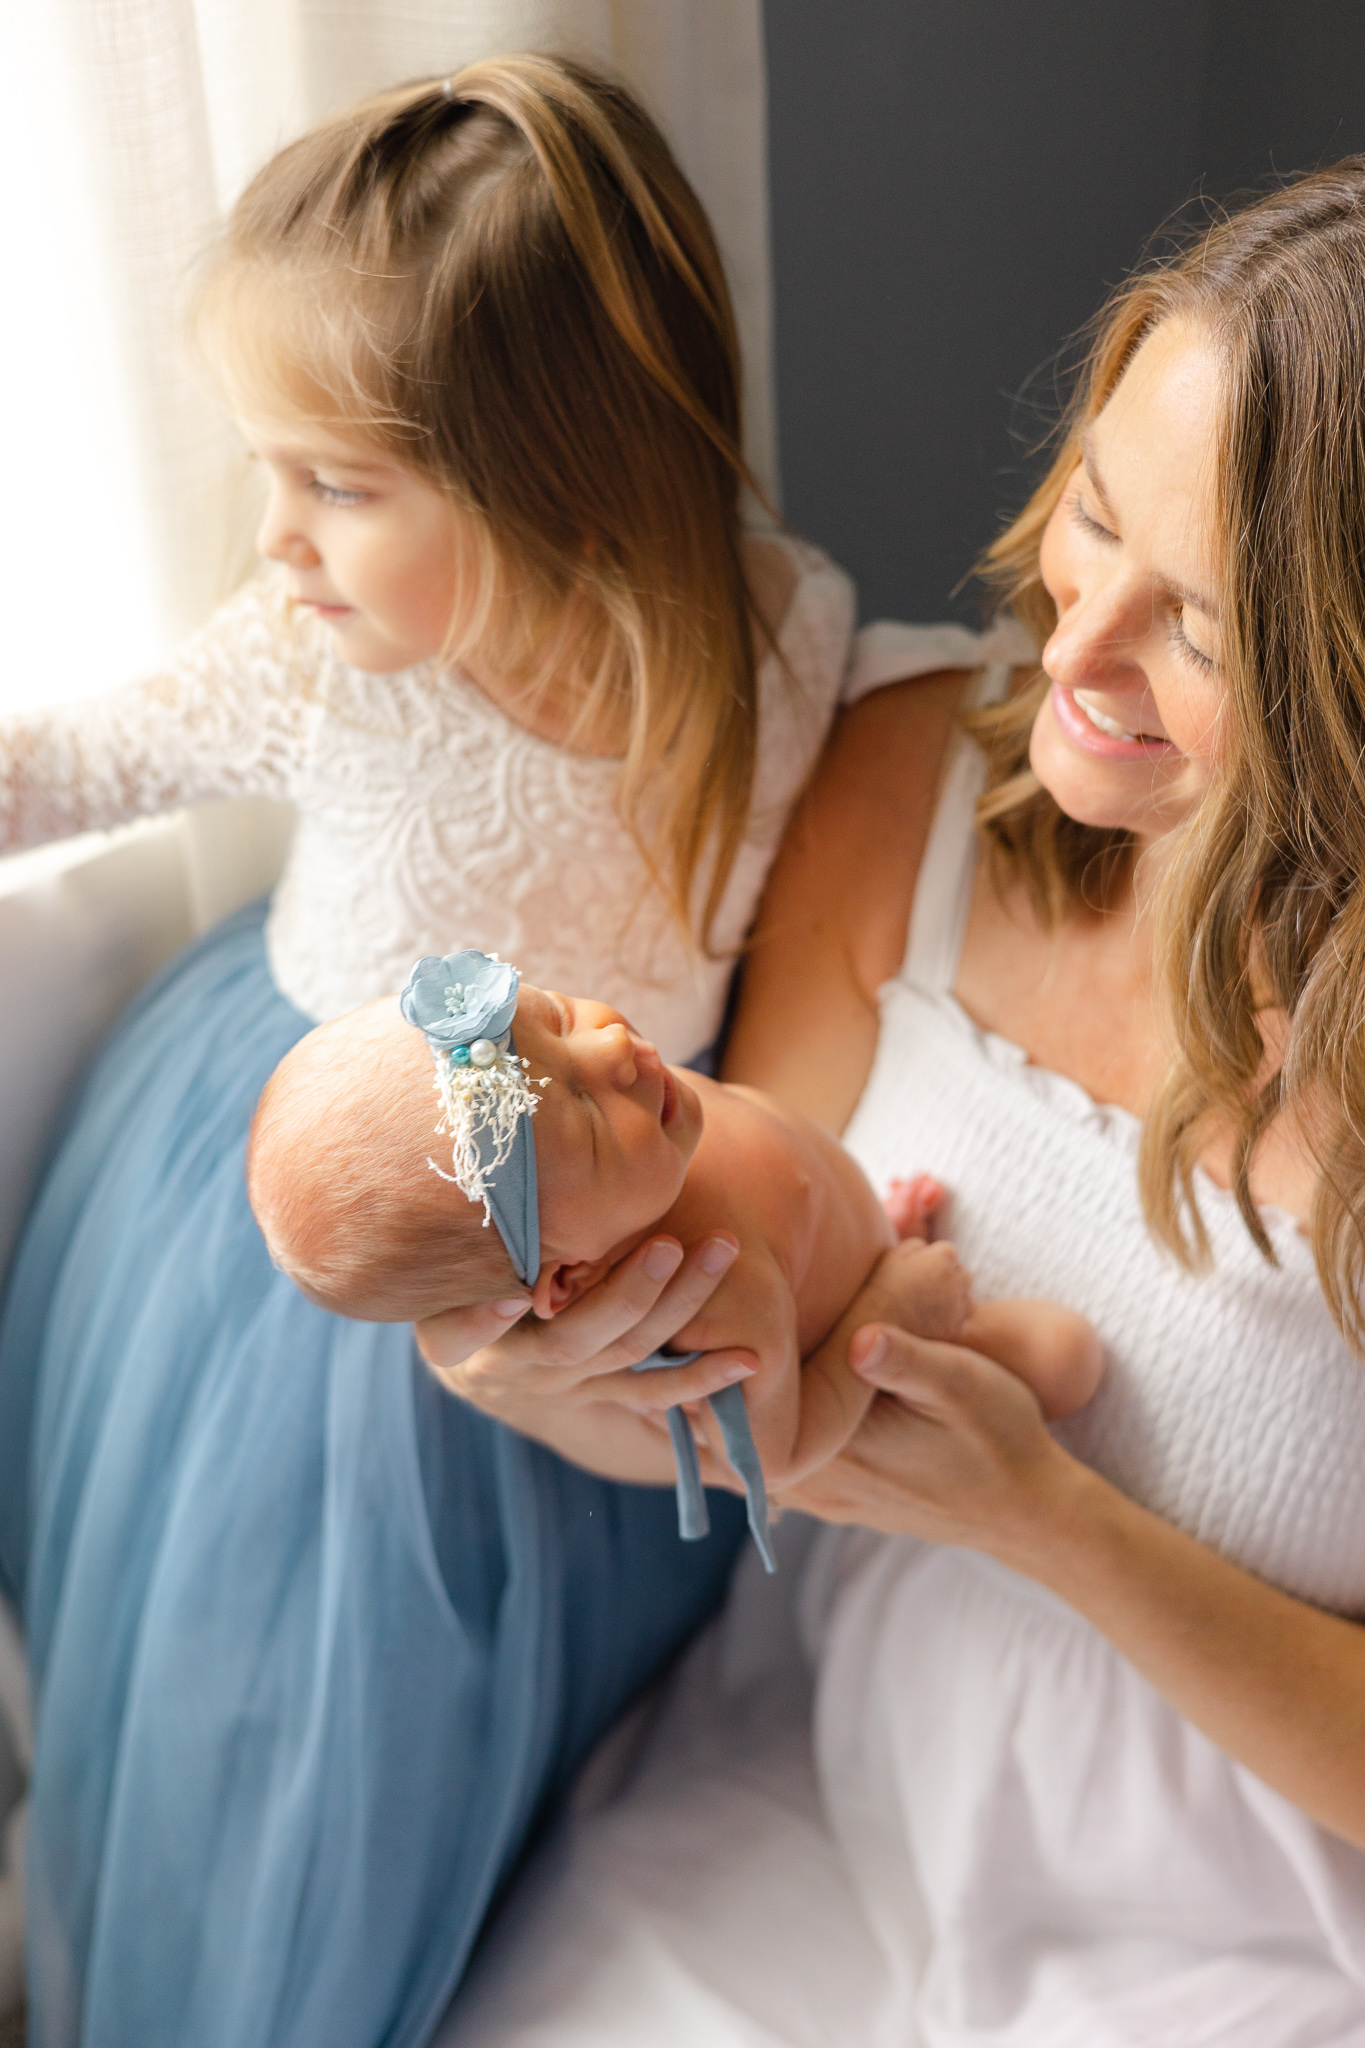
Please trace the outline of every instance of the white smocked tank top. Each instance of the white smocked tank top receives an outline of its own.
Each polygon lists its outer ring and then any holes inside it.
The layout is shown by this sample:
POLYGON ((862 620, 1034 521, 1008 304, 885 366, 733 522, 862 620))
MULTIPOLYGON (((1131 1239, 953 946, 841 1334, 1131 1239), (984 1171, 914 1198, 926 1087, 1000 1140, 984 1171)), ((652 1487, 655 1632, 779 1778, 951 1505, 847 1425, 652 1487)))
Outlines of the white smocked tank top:
MULTIPOLYGON (((948 1229, 972 1269, 980 1295, 1051 1297, 1089 1316, 1105 1341, 1107 1370, 1088 1408, 1056 1430, 1067 1447, 1133 1498, 1247 1568, 1306 1600, 1347 1613, 1365 1612, 1365 1364, 1350 1352, 1326 1311, 1307 1237, 1284 1211, 1263 1212, 1279 1265, 1267 1264, 1250 1240, 1231 1195, 1200 1175, 1199 1198, 1215 1257, 1212 1272, 1191 1275, 1151 1239, 1143 1217, 1135 1174, 1140 1122, 1124 1109, 1095 1103, 1073 1080, 1032 1065, 1020 1047, 976 1025, 952 994, 972 895, 978 841, 973 812, 985 778, 980 751, 963 735, 955 744, 919 877, 904 964, 881 992, 881 1030, 874 1068, 844 1140, 880 1189, 894 1176, 931 1171, 952 1190, 948 1229)), ((988 675, 981 695, 1004 686, 1004 671, 988 675)))

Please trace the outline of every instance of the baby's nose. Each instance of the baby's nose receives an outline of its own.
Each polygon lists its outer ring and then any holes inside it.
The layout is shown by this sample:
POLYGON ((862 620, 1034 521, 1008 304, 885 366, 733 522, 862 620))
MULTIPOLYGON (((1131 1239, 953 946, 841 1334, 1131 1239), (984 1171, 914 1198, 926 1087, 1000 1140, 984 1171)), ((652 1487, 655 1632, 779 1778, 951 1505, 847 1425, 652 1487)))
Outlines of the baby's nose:
POLYGON ((634 1063, 638 1071, 652 1076, 662 1069, 663 1064, 660 1054, 652 1042, 642 1039, 632 1032, 628 1032, 633 1050, 634 1063))
POLYGON ((634 1084, 638 1073, 636 1045, 632 1035, 624 1024, 619 1022, 598 1027, 592 1034, 589 1056, 595 1069, 602 1078, 621 1088, 628 1088, 634 1084))

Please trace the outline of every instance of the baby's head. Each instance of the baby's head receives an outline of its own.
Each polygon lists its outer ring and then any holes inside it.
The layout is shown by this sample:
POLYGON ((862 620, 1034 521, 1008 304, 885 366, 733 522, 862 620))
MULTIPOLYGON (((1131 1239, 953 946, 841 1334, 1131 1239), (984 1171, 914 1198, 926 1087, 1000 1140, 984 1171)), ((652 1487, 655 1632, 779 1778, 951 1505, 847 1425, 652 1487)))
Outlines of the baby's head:
MULTIPOLYGON (((405 1321, 514 1294, 520 1284, 498 1229, 485 1224, 485 1210, 446 1177, 451 1144, 435 1131, 442 1114, 428 1043, 390 997, 316 1028, 290 1051, 266 1085, 253 1122, 248 1160, 250 1198, 273 1257, 311 1299, 338 1312, 374 1321, 405 1321)), ((538 1312, 552 1315, 630 1249, 675 1201, 702 1127, 696 1093, 609 1006, 520 984, 513 1030, 538 1103, 531 1127, 538 1171, 541 1262, 531 1290, 538 1312)))

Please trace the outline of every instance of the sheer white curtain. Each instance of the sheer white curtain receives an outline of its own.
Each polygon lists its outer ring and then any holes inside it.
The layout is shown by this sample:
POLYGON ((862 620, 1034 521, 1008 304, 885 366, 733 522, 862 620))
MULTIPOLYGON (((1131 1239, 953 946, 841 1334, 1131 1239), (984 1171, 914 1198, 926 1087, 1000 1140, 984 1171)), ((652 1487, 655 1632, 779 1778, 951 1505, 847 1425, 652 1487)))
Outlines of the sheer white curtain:
MULTIPOLYGON (((0 711, 97 690, 149 669, 211 609, 245 566, 242 456, 229 424, 181 368, 176 314, 187 274, 244 181, 274 149, 317 118, 382 85, 450 70, 477 56, 514 48, 558 49, 618 70, 656 113, 709 209, 727 261, 745 349, 749 456, 759 478, 776 493, 761 0, 39 0, 0 8, 0 76, 7 86, 0 141, 10 299, 0 333, 0 384, 7 396, 3 558, 12 594, 0 670, 0 711)), ((210 806, 177 825, 0 863, 0 1265, 2 1269, 51 1114, 112 1016, 167 951, 271 881, 288 829, 274 806, 210 806)), ((25 1741, 11 1729, 22 1680, 0 1617, 0 2013, 18 1995, 16 1836, 5 1820, 16 1782, 10 1753, 25 1741)))
POLYGON ((41 7, 0 11, 0 73, 10 84, 0 146, 4 188, 17 202, 8 253, 19 313, 0 340, 7 392, 23 394, 16 452, 25 477, 6 552, 23 579, 30 632, 0 680, 0 706, 93 688, 142 669, 210 609, 230 571, 236 443, 212 400, 192 384, 179 361, 176 314, 187 273, 245 180, 273 150, 314 120, 383 84, 439 72, 502 48, 564 49, 621 71, 660 118, 715 220, 736 295, 747 363, 750 455, 764 482, 774 485, 762 46, 757 0, 368 0, 44 0, 41 7))

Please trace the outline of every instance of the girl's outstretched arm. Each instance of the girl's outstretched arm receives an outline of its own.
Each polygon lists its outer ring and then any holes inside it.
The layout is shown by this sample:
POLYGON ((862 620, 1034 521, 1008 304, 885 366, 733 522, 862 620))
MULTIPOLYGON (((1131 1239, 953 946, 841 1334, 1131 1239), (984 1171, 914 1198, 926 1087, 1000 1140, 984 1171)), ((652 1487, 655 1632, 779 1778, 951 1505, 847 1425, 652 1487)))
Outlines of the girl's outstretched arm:
POLYGON ((1292 1804, 1358 1847, 1365 1848, 1365 1628, 1280 1592, 1130 1500, 1051 1439, 1032 1396, 1017 1378, 974 1352, 871 1324, 854 1337, 851 1363, 881 1394, 848 1450, 782 1498, 823 1518, 980 1550, 1053 1591, 1100 1631, 1185 1718, 1292 1804))
POLYGON ((300 668, 300 651, 282 583, 269 572, 248 584, 177 652, 162 675, 89 698, 0 717, 0 851, 10 851, 209 799, 228 796, 291 796, 317 703, 300 668))

